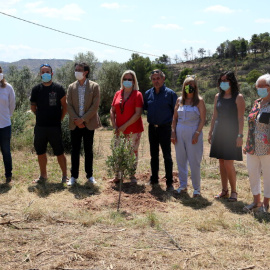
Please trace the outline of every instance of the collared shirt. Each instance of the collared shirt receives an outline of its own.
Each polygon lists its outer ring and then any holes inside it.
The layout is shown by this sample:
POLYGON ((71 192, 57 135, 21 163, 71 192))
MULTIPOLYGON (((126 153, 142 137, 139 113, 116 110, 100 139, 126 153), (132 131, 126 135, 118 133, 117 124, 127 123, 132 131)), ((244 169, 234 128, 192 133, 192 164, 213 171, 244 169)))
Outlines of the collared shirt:
POLYGON ((154 87, 146 91, 144 97, 144 110, 148 110, 147 116, 147 120, 149 124, 161 125, 171 123, 173 117, 175 104, 177 99, 177 95, 176 94, 172 89, 168 88, 164 84, 160 89, 159 93, 157 94, 155 93, 155 89, 154 87))
POLYGON ((3 128, 11 125, 11 117, 15 108, 15 95, 14 91, 12 87, 8 82, 4 88, 3 89, 0 85, 0 128, 3 128))
POLYGON ((86 79, 83 84, 82 87, 79 83, 78 89, 79 105, 79 115, 81 118, 84 114, 84 102, 85 96, 86 84, 88 79, 86 79))

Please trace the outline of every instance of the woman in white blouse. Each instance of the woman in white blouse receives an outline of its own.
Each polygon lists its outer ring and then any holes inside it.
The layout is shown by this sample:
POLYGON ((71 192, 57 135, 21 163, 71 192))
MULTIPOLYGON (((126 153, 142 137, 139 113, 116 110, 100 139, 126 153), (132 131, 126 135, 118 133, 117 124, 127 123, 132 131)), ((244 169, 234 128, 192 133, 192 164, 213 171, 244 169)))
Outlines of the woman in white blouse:
POLYGON ((2 68, 0 65, 0 145, 4 163, 5 169, 6 184, 11 182, 12 176, 12 160, 10 148, 11 132, 11 119, 10 119, 15 108, 15 94, 13 89, 11 85, 7 83, 4 77, 2 68))

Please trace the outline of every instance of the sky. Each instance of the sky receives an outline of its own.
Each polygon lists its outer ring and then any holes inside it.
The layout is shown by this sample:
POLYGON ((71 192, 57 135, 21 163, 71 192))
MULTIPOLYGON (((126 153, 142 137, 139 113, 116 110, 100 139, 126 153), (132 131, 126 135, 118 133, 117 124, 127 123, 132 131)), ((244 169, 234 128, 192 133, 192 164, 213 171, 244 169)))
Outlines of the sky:
MULTIPOLYGON (((134 1, 114 0, 82 0, 78 1, 72 0, 50 0, 44 1, 40 0, 0 0, 0 11, 32 22, 93 40, 132 50, 151 54, 156 56, 149 56, 152 61, 164 54, 172 58, 173 63, 176 55, 183 60, 185 60, 183 53, 186 47, 190 53, 191 46, 194 54, 198 55, 198 48, 204 48, 208 53, 215 53, 217 46, 224 41, 236 39, 240 37, 249 40, 253 34, 270 32, 270 0, 228 0, 224 1, 210 0, 190 0, 186 1, 178 0, 138 0, 134 1)), ((13 62, 22 59, 73 59, 76 54, 91 51, 100 62, 106 61, 116 61, 120 63, 128 61, 131 57, 132 52, 123 50, 76 38, 33 25, 7 16, 0 13, 1 36, 0 41, 0 61, 13 62)), ((140 54, 145 57, 148 55, 140 54)))

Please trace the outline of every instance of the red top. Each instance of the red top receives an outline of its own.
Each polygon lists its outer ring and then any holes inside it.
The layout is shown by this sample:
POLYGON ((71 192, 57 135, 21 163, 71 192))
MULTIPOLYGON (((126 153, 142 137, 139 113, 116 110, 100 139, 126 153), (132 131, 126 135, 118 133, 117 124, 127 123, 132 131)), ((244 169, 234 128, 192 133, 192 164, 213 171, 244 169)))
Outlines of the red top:
MULTIPOLYGON (((136 108, 142 108, 143 106, 143 97, 141 93, 137 90, 133 90, 130 96, 126 102, 122 102, 120 108, 120 101, 122 98, 122 94, 123 90, 118 90, 120 91, 117 91, 114 97, 113 101, 111 105, 115 107, 116 115, 116 123, 117 127, 121 126, 125 123, 135 114, 136 108), (121 107, 123 111, 123 113, 121 113, 121 112, 121 107)), ((143 124, 141 116, 136 122, 127 127, 125 131, 124 130, 124 134, 137 133, 144 131, 143 124)))

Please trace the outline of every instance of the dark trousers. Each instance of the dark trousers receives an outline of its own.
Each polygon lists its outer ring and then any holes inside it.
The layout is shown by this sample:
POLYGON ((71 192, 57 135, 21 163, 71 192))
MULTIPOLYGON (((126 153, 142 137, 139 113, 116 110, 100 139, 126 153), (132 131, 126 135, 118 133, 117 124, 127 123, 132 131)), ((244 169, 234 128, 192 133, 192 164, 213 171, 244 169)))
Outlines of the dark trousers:
POLYGON ((152 174, 151 179, 151 183, 158 183, 159 161, 159 146, 160 144, 162 150, 164 161, 166 176, 166 182, 167 186, 171 185, 173 182, 172 171, 173 167, 173 163, 171 155, 171 126, 170 124, 157 127, 154 127, 156 126, 150 124, 149 127, 148 131, 150 147, 151 161, 151 168, 152 174))
POLYGON ((11 132, 11 126, 6 126, 8 127, 0 128, 0 145, 4 163, 5 171, 5 177, 11 177, 12 175, 12 160, 10 148, 11 132))
POLYGON ((85 127, 86 128, 79 128, 77 127, 73 130, 71 130, 71 142, 72 146, 71 159, 71 176, 75 178, 78 178, 79 174, 80 152, 82 139, 83 139, 85 158, 85 167, 86 177, 89 178, 93 176, 93 146, 94 130, 89 130, 85 127))

